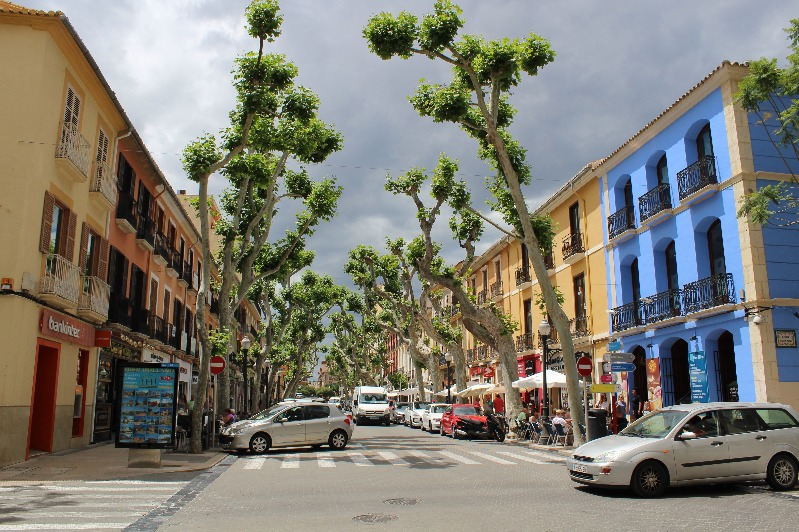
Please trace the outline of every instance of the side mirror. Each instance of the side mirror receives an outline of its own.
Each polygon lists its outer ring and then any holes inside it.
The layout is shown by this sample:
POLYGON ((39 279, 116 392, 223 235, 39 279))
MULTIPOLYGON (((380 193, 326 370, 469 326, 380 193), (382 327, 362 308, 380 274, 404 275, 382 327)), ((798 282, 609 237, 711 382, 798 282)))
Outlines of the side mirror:
POLYGON ((678 440, 683 441, 697 439, 698 437, 695 432, 685 431, 678 435, 677 438, 678 440))

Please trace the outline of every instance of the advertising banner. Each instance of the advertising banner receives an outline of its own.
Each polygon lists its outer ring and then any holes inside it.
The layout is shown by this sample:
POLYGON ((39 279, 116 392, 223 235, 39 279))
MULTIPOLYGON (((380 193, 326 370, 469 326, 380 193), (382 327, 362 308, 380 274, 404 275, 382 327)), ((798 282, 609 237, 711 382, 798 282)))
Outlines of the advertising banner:
POLYGON ((125 362, 121 368, 118 384, 121 398, 119 430, 116 437, 116 447, 133 448, 166 448, 174 445, 178 374, 178 365, 169 363, 161 364, 150 364, 131 362, 125 362))
POLYGON ((707 370, 707 361, 705 351, 698 351, 696 352, 689 352, 688 357, 691 396, 691 402, 705 403, 709 401, 708 381, 707 370))
POLYGON ((659 358, 654 358, 646 360, 647 394, 647 401, 649 405, 648 410, 650 411, 658 409, 662 407, 662 394, 659 358))

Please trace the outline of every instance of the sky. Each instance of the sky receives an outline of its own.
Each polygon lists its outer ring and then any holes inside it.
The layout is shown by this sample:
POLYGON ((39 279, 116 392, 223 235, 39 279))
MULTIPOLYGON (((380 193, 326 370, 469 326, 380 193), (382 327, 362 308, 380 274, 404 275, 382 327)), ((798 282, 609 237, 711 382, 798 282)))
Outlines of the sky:
MULTIPOLYGON (((512 131, 527 150, 534 180, 524 193, 533 209, 588 163, 612 152, 725 60, 745 61, 763 56, 784 58, 788 46, 783 29, 798 12, 799 0, 668 0, 565 0, 460 0, 467 31, 489 38, 524 37, 533 32, 549 39, 558 57, 535 77, 525 77, 510 101, 519 110, 512 131)), ((407 10, 419 15, 432 10, 433 0, 282 0, 283 33, 266 51, 284 54, 300 68, 298 82, 316 92, 321 100, 320 117, 342 131, 343 150, 307 170, 313 177, 335 176, 344 189, 337 218, 319 228, 307 245, 318 253, 313 268, 348 284, 343 268, 349 250, 362 243, 382 249, 386 237, 413 237, 419 233, 412 202, 408 197, 395 197, 383 190, 386 174, 398 175, 414 167, 433 169, 441 152, 460 160, 461 177, 469 183, 479 207, 486 212, 484 178, 491 170, 477 158, 476 143, 455 126, 418 116, 407 100, 422 78, 446 84, 451 76, 447 66, 424 58, 382 60, 370 53, 361 32, 372 14, 407 10)), ((197 136, 222 130, 235 103, 230 72, 236 55, 257 49, 257 42, 246 34, 243 14, 247 0, 17 0, 27 7, 64 12, 90 51, 144 141, 174 189, 196 193, 197 185, 187 180, 179 162, 182 149, 197 136)), ((444 245, 445 258, 454 262, 463 258, 444 223, 434 236, 444 245)), ((486 249, 501 235, 489 229, 477 251, 486 249)), ((222 177, 214 177, 210 191, 218 193, 225 187, 222 177)))

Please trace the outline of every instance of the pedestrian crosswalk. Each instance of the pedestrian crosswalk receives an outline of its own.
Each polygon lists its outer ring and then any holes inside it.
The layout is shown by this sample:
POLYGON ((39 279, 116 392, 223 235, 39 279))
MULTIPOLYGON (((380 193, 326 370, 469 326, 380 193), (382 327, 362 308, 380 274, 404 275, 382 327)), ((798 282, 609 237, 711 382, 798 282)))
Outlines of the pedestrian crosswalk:
POLYGON ((479 451, 469 447, 452 446, 436 450, 404 449, 375 449, 360 445, 343 452, 308 452, 301 450, 276 450, 265 456, 243 456, 239 458, 243 470, 258 470, 270 467, 278 467, 282 469, 298 469, 311 467, 326 468, 346 467, 401 466, 437 466, 460 465, 476 466, 485 465, 500 465, 504 466, 525 464, 548 465, 562 465, 567 460, 563 454, 512 447, 502 447, 513 450, 490 450, 480 447, 479 451))
POLYGON ((117 530, 124 529, 147 515, 177 494, 188 483, 183 481, 150 482, 146 481, 120 480, 116 481, 76 481, 53 483, 6 482, 0 485, 0 506, 3 518, 0 522, 0 530, 117 530))

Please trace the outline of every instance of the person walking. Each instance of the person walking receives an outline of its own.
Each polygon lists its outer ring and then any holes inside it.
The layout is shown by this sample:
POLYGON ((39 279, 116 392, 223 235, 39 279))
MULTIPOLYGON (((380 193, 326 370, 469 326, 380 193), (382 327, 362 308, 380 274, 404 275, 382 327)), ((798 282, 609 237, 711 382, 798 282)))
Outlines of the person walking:
POLYGON ((500 414, 504 415, 505 411, 505 405, 501 395, 497 395, 493 401, 493 409, 496 414, 500 415, 500 414))
POLYGON ((616 402, 615 414, 616 416, 616 426, 617 432, 623 430, 628 425, 628 421, 626 416, 627 406, 624 400, 624 397, 620 394, 616 402))
POLYGON ((631 392, 629 398, 630 416, 630 420, 634 421, 642 416, 643 409, 643 405, 638 394, 637 389, 634 388, 631 392))
POLYGON ((484 401, 483 406, 483 414, 486 415, 493 414, 494 412, 494 408, 491 399, 489 398, 484 401))

